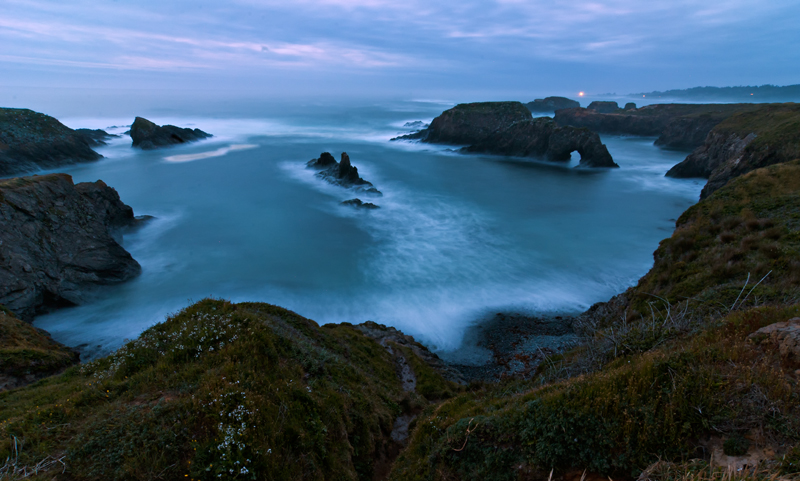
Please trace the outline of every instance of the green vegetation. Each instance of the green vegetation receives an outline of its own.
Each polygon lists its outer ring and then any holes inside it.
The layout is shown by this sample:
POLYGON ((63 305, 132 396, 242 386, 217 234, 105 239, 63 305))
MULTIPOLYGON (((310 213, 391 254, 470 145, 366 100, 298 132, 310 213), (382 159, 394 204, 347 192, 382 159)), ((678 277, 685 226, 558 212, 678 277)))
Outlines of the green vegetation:
POLYGON ((7 378, 17 378, 23 382, 28 377, 35 378, 55 373, 77 362, 77 354, 70 349, 53 341, 47 334, 16 318, 11 311, 0 305, 0 377, 7 378))
POLYGON ((639 313, 649 313, 649 303, 657 296, 673 303, 694 298, 698 303, 694 309, 727 311, 737 302, 759 303, 772 302, 786 303, 795 302, 800 293, 800 160, 752 172, 736 179, 710 197, 690 208, 678 219, 677 227, 672 237, 663 241, 655 254, 655 266, 626 295, 633 300, 630 315, 638 317, 639 313), (742 289, 749 276, 749 281, 743 294, 742 289))
MULTIPOLYGON (((407 407, 427 404, 423 396, 404 392, 395 370, 395 361, 386 349, 351 325, 322 326, 281 308, 265 304, 232 304, 224 301, 203 300, 151 328, 112 355, 69 370, 62 375, 46 379, 26 388, 0 393, 0 460, 10 457, 17 466, 33 466, 47 459, 62 459, 67 466, 68 479, 126 480, 131 479, 323 479, 372 479, 377 465, 399 449, 389 438, 395 418, 407 407)), ((426 372, 432 386, 447 385, 432 372, 426 372)), ((63 468, 59 463, 41 479, 49 479, 63 468)))

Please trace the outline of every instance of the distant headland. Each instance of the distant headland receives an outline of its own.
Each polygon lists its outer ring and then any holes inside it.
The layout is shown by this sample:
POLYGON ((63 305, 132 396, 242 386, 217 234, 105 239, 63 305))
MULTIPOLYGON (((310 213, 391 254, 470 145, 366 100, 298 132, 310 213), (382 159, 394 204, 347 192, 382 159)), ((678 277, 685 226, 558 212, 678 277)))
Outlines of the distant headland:
POLYGON ((682 100, 722 101, 758 102, 767 101, 800 101, 800 84, 781 86, 766 84, 759 86, 713 87, 709 86, 683 89, 675 89, 664 91, 642 92, 630 95, 658 98, 666 98, 682 100))

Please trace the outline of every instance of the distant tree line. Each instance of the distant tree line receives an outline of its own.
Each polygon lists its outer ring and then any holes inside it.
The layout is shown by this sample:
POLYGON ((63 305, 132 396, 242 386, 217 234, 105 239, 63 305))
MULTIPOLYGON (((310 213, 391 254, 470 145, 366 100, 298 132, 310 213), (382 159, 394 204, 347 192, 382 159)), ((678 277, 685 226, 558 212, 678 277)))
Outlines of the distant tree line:
POLYGON ((767 84, 759 86, 713 87, 708 86, 685 89, 676 89, 664 91, 644 92, 632 95, 651 97, 664 97, 684 99, 721 100, 760 101, 768 100, 775 101, 789 101, 800 100, 800 84, 785 86, 779 86, 767 84))

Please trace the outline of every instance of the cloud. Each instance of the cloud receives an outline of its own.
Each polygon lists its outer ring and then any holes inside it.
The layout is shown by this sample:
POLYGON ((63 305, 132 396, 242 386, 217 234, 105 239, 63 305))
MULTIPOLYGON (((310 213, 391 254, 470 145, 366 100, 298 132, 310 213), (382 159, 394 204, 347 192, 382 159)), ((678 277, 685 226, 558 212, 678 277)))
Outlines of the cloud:
POLYGON ((81 69, 97 68, 154 71, 223 71, 244 76, 275 70, 337 74, 371 74, 440 77, 470 72, 488 75, 532 73, 537 65, 571 64, 579 68, 623 63, 630 68, 652 69, 654 59, 692 73, 744 62, 765 72, 780 53, 783 71, 800 55, 791 49, 800 39, 792 20, 800 17, 800 5, 792 0, 774 0, 768 3, 754 0, 711 0, 700 3, 693 0, 653 0, 647 3, 630 0, 438 0, 292 0, 234 0, 230 2, 141 0, 135 3, 115 2, 35 0, 5 0, 0 25, 0 61, 17 65, 27 63, 81 69), (742 51, 760 55, 742 59, 742 51))

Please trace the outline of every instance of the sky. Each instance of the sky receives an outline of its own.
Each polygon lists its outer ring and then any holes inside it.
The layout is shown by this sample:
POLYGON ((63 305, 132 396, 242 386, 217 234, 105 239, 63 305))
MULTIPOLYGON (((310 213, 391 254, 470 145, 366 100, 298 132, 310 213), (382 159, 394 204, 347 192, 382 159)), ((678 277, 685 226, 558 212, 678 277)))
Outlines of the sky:
POLYGON ((280 96, 305 95, 344 95, 445 96, 457 92, 498 97, 525 92, 532 94, 623 93, 712 85, 800 84, 800 3, 796 0, 734 0, 724 1, 648 0, 403 0, 134 0, 0 0, 0 86, 6 90, 67 88, 110 89, 214 90, 280 96))

